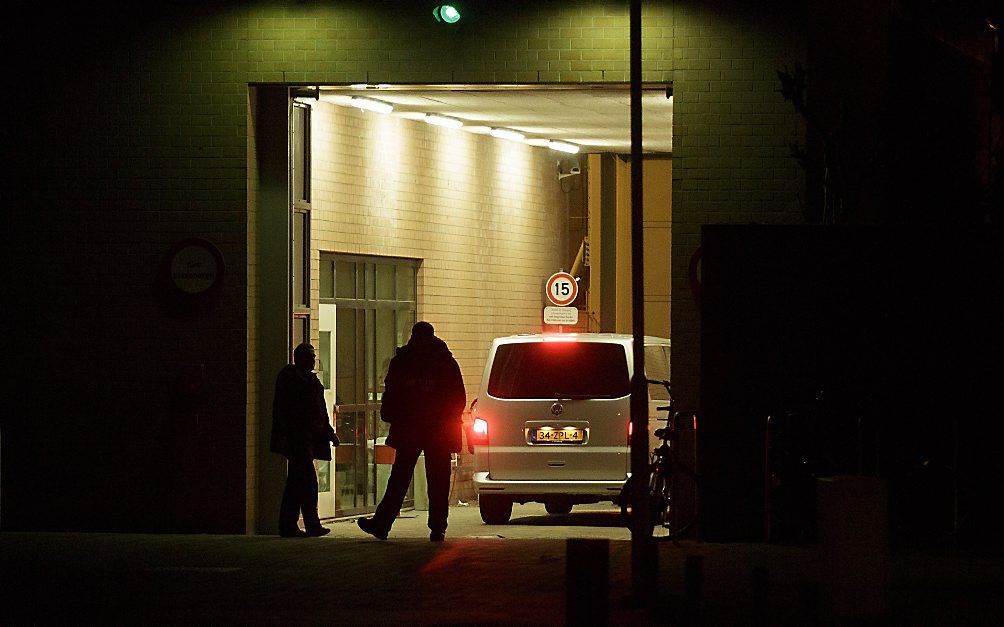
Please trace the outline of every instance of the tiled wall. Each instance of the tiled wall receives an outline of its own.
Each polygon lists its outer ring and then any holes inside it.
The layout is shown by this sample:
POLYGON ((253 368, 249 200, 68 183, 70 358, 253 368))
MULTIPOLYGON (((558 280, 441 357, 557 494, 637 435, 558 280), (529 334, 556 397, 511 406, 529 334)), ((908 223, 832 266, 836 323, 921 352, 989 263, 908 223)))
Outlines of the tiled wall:
POLYGON ((461 366, 470 401, 476 396, 486 353, 493 337, 541 331, 542 285, 547 276, 572 262, 565 258, 568 200, 557 182, 554 155, 549 149, 524 145, 456 129, 451 129, 322 102, 312 107, 312 213, 314 306, 317 302, 317 271, 320 251, 420 259, 418 318, 430 321, 450 347, 461 366))

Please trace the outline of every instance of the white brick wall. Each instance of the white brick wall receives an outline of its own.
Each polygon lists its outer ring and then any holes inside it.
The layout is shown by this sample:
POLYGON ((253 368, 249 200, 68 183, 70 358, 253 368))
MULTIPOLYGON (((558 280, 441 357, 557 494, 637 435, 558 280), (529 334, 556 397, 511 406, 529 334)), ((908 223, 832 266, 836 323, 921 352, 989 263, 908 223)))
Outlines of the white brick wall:
POLYGON ((548 149, 528 146, 456 129, 447 129, 393 116, 386 116, 323 102, 314 105, 312 117, 313 301, 316 313, 320 251, 420 259, 418 317, 430 321, 458 359, 471 401, 476 394, 488 346, 495 336, 541 331, 542 283, 553 272, 570 266, 572 259, 562 259, 567 248, 567 200, 556 179, 555 156, 548 149))

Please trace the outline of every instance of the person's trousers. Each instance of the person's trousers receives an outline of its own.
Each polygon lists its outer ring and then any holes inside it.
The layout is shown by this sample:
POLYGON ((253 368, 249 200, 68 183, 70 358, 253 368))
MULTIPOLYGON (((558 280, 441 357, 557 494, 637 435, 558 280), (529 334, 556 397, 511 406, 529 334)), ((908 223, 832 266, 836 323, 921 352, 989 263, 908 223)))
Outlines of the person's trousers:
MULTIPOLYGON (((434 533, 446 532, 448 515, 451 467, 451 452, 445 448, 439 449, 425 449, 425 463, 429 502, 428 528, 434 533)), ((395 459, 384 495, 374 515, 374 520, 379 527, 389 531, 399 512, 412 479, 418 458, 423 449, 419 447, 402 447, 397 449, 395 459)))
POLYGON ((316 472, 311 455, 296 455, 288 458, 287 477, 280 508, 279 519, 279 527, 280 533, 288 532, 298 528, 297 522, 301 512, 306 530, 313 530, 321 527, 318 515, 318 485, 316 472))

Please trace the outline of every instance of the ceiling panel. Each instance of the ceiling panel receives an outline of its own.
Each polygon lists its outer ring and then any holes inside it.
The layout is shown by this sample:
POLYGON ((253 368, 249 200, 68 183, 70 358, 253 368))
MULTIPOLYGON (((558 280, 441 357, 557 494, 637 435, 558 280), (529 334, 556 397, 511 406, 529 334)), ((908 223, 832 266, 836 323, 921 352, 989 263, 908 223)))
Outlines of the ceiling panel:
MULTIPOLYGON (((474 87, 427 87, 388 86, 378 89, 321 88, 321 100, 346 105, 350 96, 363 96, 393 104, 395 108, 391 115, 416 118, 425 113, 432 113, 459 118, 476 132, 487 132, 490 127, 506 127, 526 133, 528 139, 554 139, 579 144, 584 152, 630 153, 630 98, 627 86, 611 86, 579 88, 559 87, 544 87, 532 89, 478 86, 474 87)), ((672 153, 672 99, 667 97, 665 87, 647 88, 643 93, 643 146, 646 153, 672 153)))

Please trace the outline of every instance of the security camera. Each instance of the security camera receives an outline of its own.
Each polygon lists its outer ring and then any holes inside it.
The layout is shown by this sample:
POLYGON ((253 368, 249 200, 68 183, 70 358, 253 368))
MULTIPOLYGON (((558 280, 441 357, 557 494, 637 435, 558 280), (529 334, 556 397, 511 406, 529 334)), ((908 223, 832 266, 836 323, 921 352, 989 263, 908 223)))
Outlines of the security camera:
POLYGON ((561 172, 558 173, 558 180, 562 180, 566 178, 578 175, 582 172, 579 167, 571 167, 569 172, 565 173, 561 172))
POLYGON ((557 177, 559 181, 569 177, 579 175, 581 171, 578 160, 573 158, 574 159, 560 160, 557 163, 557 177))

